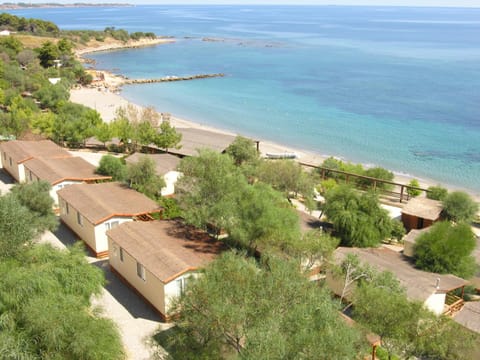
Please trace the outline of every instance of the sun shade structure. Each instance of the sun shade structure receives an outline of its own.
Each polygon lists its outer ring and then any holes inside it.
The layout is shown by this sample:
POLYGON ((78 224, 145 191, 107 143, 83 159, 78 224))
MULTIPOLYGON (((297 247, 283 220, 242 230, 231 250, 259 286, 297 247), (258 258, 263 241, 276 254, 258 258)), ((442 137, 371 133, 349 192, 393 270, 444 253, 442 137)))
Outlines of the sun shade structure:
POLYGON ((432 225, 432 224, 440 219, 443 208, 442 203, 439 201, 426 198, 411 198, 402 210, 402 221, 407 231, 414 229, 421 229, 432 225))
POLYGON ((189 278, 197 276, 197 270, 207 265, 226 249, 223 243, 212 238, 205 232, 186 225, 178 221, 153 221, 151 222, 133 222, 125 223, 107 232, 109 240, 109 261, 113 271, 131 286, 166 319, 170 302, 184 291, 189 278))
POLYGON ((69 226, 87 245, 97 257, 107 256, 108 250, 106 231, 124 222, 136 220, 147 221, 152 219, 151 214, 161 212, 162 208, 154 201, 142 194, 119 183, 114 183, 87 184, 71 185, 57 192, 59 199, 61 220, 69 226))

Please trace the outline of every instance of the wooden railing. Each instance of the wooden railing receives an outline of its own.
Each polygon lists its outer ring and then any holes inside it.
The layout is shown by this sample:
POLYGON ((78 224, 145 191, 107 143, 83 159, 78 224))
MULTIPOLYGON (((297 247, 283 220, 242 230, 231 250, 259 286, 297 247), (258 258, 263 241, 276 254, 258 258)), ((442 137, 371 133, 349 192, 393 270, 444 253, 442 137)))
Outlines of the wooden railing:
POLYGON ((345 183, 349 184, 348 183, 355 179, 359 179, 366 180, 371 183, 371 187, 374 191, 378 191, 381 193, 395 197, 395 199, 397 196, 401 204, 404 200, 408 201, 410 197, 407 191, 408 189, 413 190, 418 190, 422 192, 428 193, 430 190, 418 187, 417 187, 395 182, 357 174, 346 172, 344 171, 331 169, 306 163, 299 162, 304 167, 317 169, 321 176, 323 180, 327 178, 333 177, 332 174, 341 175, 344 179, 345 183), (382 189, 378 184, 392 185, 397 187, 398 191, 393 191, 382 189))
POLYGON ((454 316, 457 312, 461 310, 464 304, 464 300, 461 298, 453 294, 447 292, 446 296, 445 305, 447 306, 447 310, 443 314, 449 316, 454 316))

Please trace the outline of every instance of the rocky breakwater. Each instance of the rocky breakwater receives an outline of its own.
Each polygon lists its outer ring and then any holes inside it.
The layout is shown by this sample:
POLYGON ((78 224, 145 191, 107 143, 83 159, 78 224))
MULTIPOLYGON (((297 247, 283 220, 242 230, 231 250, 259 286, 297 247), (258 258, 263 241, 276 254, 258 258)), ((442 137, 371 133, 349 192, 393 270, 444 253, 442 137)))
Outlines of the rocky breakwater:
POLYGON ((128 79, 123 80, 123 84, 140 84, 157 83, 164 82, 183 81, 187 81, 192 80, 210 78, 223 77, 226 75, 223 73, 215 73, 213 74, 201 74, 185 76, 169 76, 160 78, 144 79, 128 79))

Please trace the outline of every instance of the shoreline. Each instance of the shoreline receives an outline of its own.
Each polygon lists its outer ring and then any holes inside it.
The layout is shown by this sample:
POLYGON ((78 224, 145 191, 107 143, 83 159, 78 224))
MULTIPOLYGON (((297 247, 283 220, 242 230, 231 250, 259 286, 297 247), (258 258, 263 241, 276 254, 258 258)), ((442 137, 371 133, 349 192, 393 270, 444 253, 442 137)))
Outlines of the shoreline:
POLYGON ((90 53, 111 51, 128 49, 132 49, 153 46, 175 42, 176 40, 170 37, 158 37, 153 39, 151 38, 145 38, 138 40, 129 40, 125 43, 117 40, 111 40, 107 42, 92 42, 84 48, 77 48, 74 52, 76 56, 82 63, 86 62, 83 56, 90 53))
MULTIPOLYGON (((118 93, 110 91, 109 88, 89 88, 83 87, 70 90, 70 100, 94 109, 99 112, 103 120, 108 123, 114 120, 116 108, 132 105, 139 109, 145 108, 129 101, 118 93)), ((263 156, 267 153, 294 153, 298 156, 296 161, 316 166, 320 165, 326 159, 331 156, 345 161, 349 160, 333 155, 327 155, 299 148, 281 144, 276 142, 259 138, 260 144, 260 152, 263 156)), ((443 184, 433 179, 428 179, 409 174, 394 172, 394 182, 403 184, 407 184, 413 179, 418 179, 421 188, 425 188, 432 186, 440 185, 446 188, 450 191, 460 190, 469 193, 476 201, 480 201, 480 194, 476 194, 472 190, 448 184, 443 184)), ((179 128, 192 128, 210 131, 213 133, 226 134, 235 136, 240 134, 213 126, 207 125, 188 119, 181 118, 172 114, 170 118, 172 126, 179 128)), ((365 168, 367 165, 362 164, 365 168)))
MULTIPOLYGON (((129 101, 120 94, 120 90, 124 79, 123 75, 117 75, 108 71, 98 70, 94 70, 98 73, 102 73, 104 77, 103 81, 90 87, 83 87, 70 90, 70 100, 94 109, 98 111, 105 122, 111 122, 115 116, 115 110, 120 107, 124 107, 128 105, 132 105, 140 109, 144 107, 129 101)), ((269 153, 293 153, 297 154, 297 161, 311 165, 318 166, 326 159, 331 156, 344 161, 348 161, 348 159, 333 155, 327 155, 317 152, 304 149, 294 146, 289 146, 272 141, 259 138, 260 144, 259 148, 262 155, 269 153)), ((426 188, 438 185, 445 187, 450 191, 454 191, 458 190, 467 192, 475 201, 480 202, 480 192, 450 184, 445 184, 430 178, 419 177, 413 174, 394 172, 394 182, 402 184, 407 184, 413 179, 418 180, 421 188, 426 188)), ((171 122, 173 126, 180 128, 195 128, 210 131, 216 133, 227 134, 235 136, 240 134, 213 126, 205 125, 190 119, 184 119, 171 114, 171 122)), ((124 46, 113 45, 116 47, 110 48, 106 45, 101 48, 88 48, 75 52, 80 59, 85 54, 98 51, 106 51, 133 48, 141 46, 131 46, 128 44, 123 44, 124 46)), ((173 39, 157 38, 158 42, 152 43, 144 46, 152 46, 176 41, 173 39)), ((361 164, 366 168, 371 167, 366 164, 361 164)), ((161 112, 160 108, 155 111, 161 112)))

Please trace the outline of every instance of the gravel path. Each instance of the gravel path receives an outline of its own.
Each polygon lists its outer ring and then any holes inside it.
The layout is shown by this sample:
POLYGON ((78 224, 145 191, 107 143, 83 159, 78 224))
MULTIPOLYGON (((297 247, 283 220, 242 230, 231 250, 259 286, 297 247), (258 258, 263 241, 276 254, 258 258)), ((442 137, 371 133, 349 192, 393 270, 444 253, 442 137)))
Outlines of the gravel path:
MULTIPOLYGON (((98 267, 104 272, 106 280, 106 285, 102 290, 100 295, 92 298, 92 305, 95 307, 100 307, 104 316, 113 320, 119 329, 128 359, 137 360, 145 360, 152 359, 156 351, 163 352, 161 348, 156 348, 148 343, 151 336, 159 329, 168 329, 173 325, 162 323, 160 317, 141 299, 127 286, 116 277, 110 270, 108 260, 104 259, 100 260, 87 255, 88 262, 98 267)), ((48 231, 39 239, 39 243, 48 243, 60 249, 64 249, 76 242, 77 238, 75 234, 62 223, 58 230, 53 233, 48 231)))

